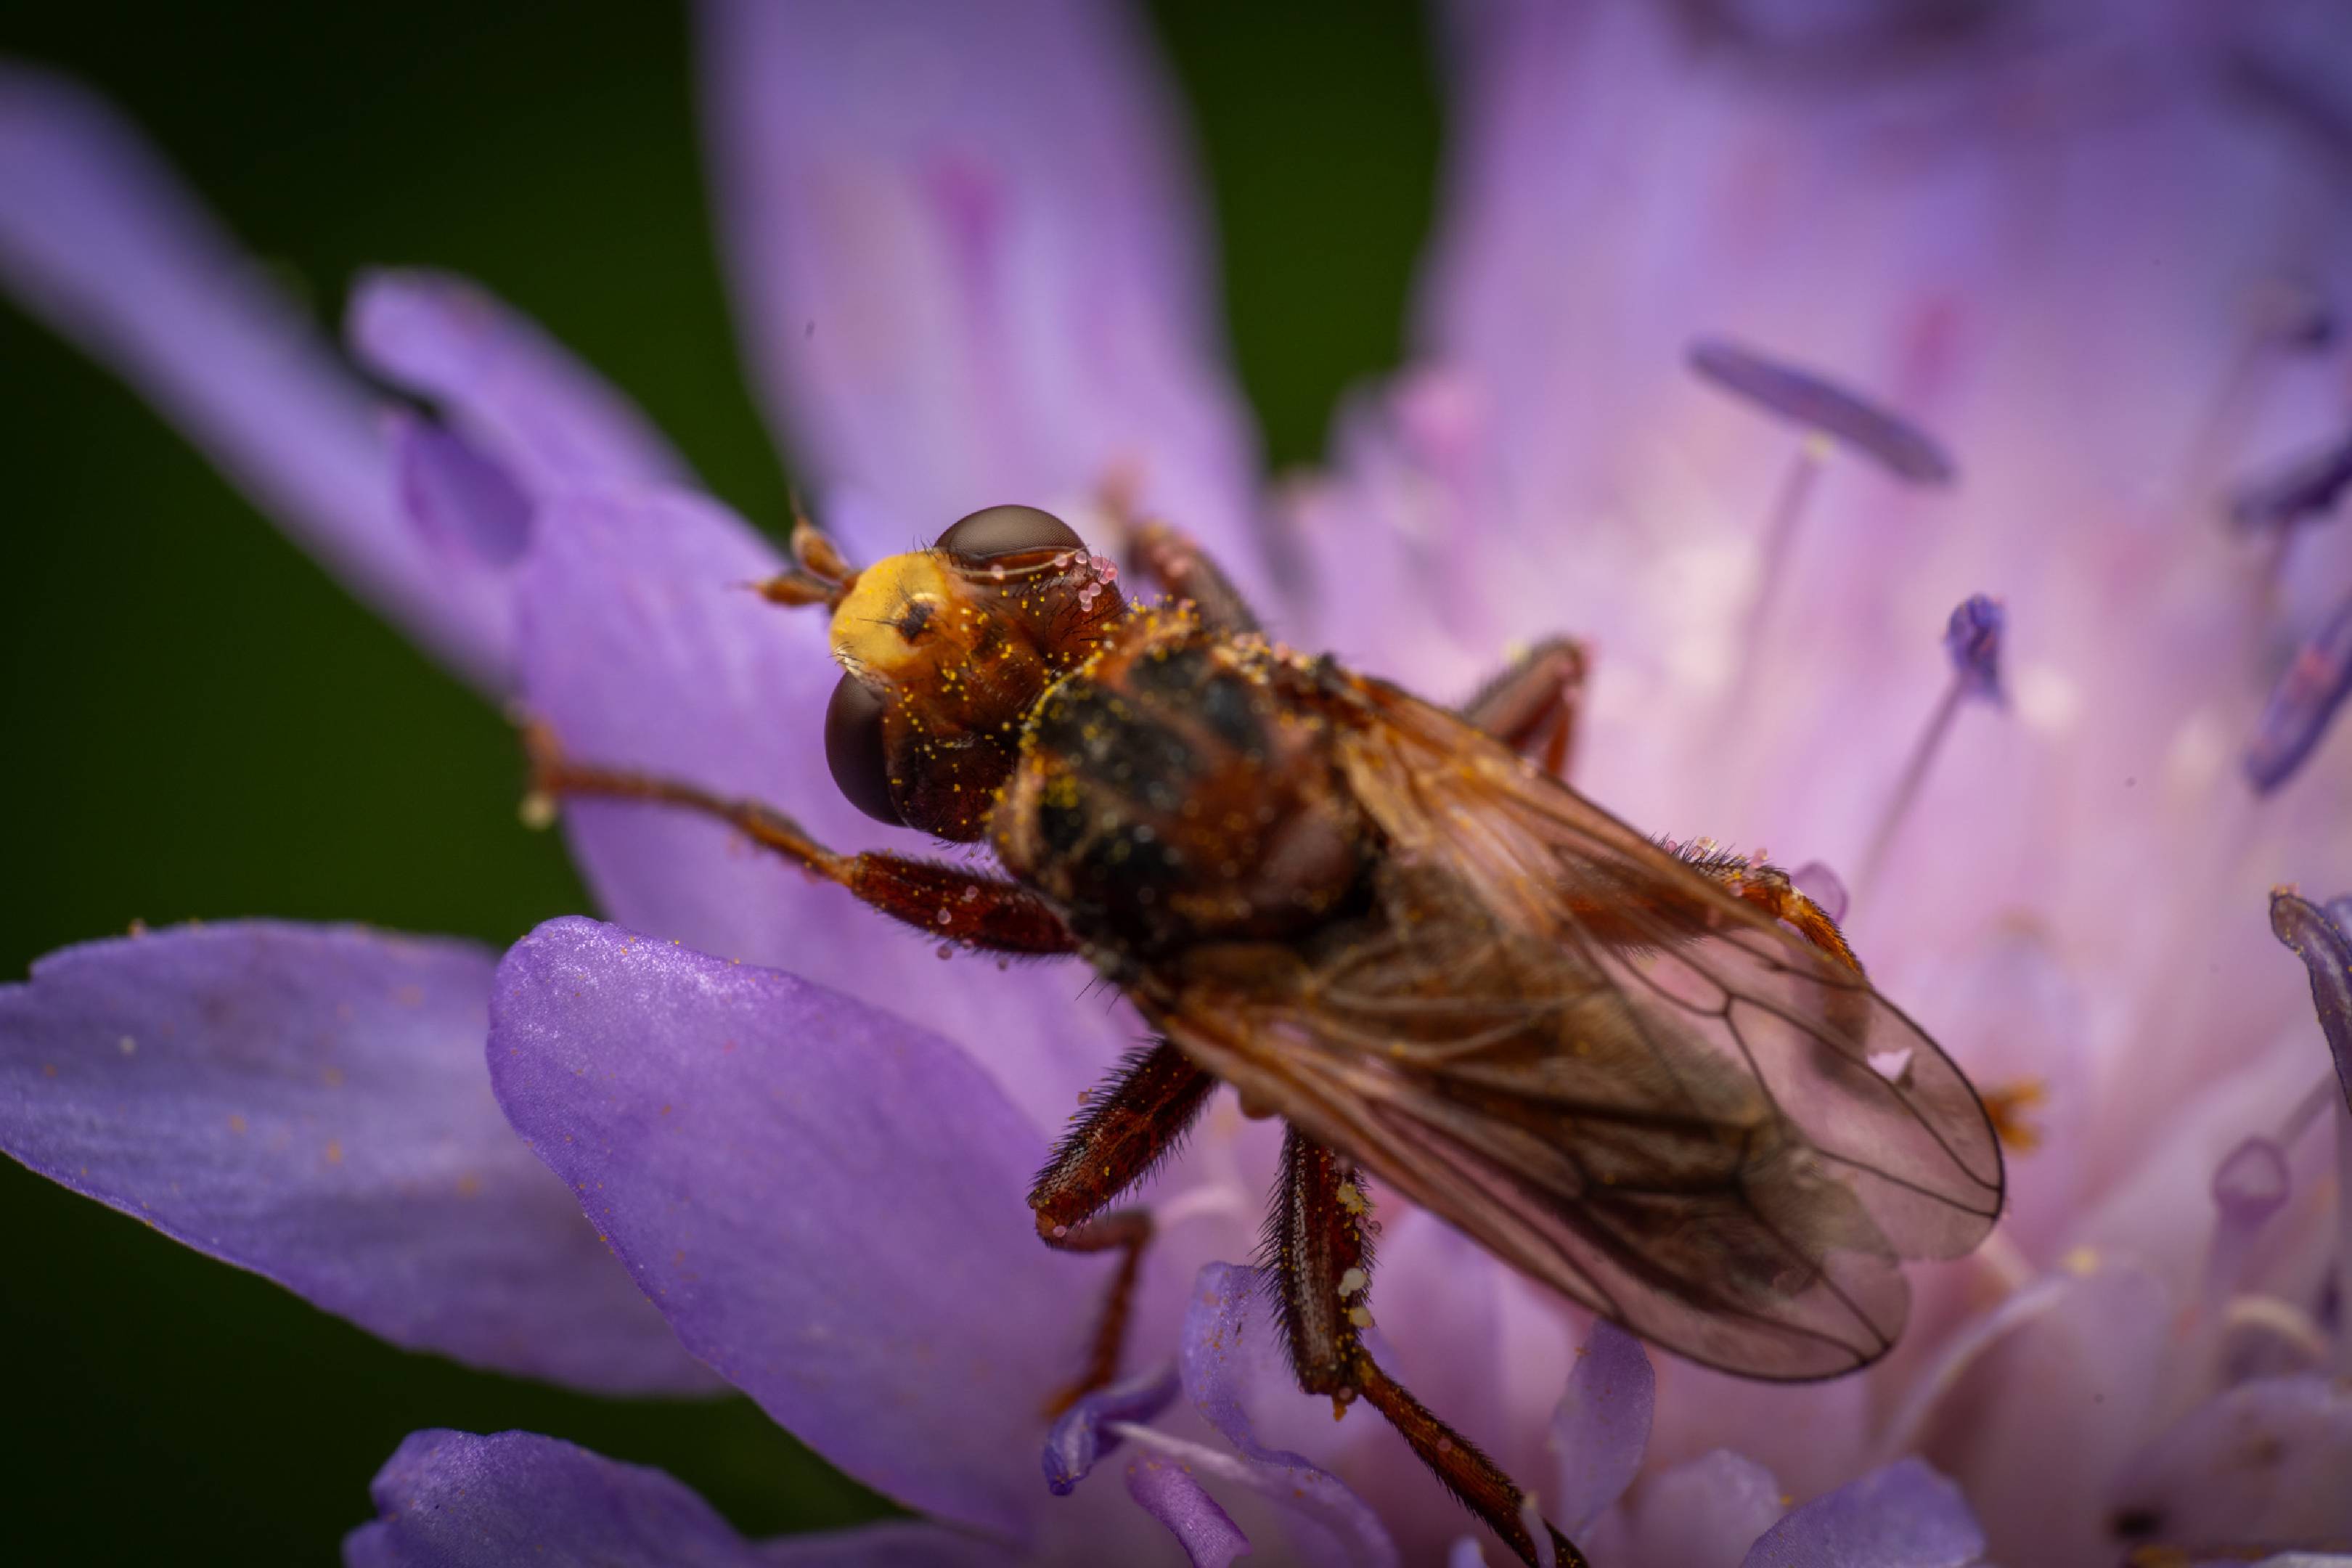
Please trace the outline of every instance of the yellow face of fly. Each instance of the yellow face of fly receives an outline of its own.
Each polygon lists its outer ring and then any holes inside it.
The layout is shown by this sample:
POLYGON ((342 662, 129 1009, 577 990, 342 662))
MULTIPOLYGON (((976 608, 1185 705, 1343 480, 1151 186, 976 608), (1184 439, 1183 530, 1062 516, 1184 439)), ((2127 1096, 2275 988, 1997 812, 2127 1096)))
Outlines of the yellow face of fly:
POLYGON ((844 668, 873 683, 907 687, 957 661, 970 650, 980 610, 956 587, 939 555, 928 551, 887 557, 865 569, 833 614, 830 639, 832 654, 844 668))

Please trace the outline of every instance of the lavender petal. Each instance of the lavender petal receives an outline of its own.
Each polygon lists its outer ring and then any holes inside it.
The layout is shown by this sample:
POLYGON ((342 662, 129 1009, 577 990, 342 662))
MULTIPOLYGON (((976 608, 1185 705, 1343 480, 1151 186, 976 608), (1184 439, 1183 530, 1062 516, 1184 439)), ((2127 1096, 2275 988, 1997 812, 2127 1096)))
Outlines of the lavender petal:
POLYGON ((525 1142, 561 1175, 685 1343, 841 1468, 924 1512, 1018 1537, 1045 1495, 1034 1470, 1049 1394, 1071 1375, 1101 1268, 1038 1246, 1022 1198, 1045 1141, 954 1045, 839 994, 792 977, 572 918, 543 925, 508 953, 493 987, 490 1060, 499 1100, 525 1142))
POLYGON ((2352 1388, 2336 1379, 2314 1374, 2256 1380, 2229 1389, 2160 1435, 2126 1468, 2110 1494, 2105 1517, 2116 1522, 2120 1549, 2157 1542, 2187 1554, 2221 1553, 2245 1542, 2312 1543, 2352 1539, 2352 1488, 2342 1484, 2352 1472, 2352 1388))
POLYGON ((1934 438, 1900 416, 1823 377, 1721 339, 1702 339, 1691 344, 1686 360, 1699 376, 1783 418, 1849 444, 1915 485, 1950 485, 1958 473, 1950 458, 1934 438))
POLYGON ((427 418, 403 410, 391 420, 399 495, 409 520, 424 537, 445 552, 493 567, 511 566, 528 547, 532 502, 507 468, 461 436, 427 418))
POLYGON ((37 316, 124 378, 221 468, 254 503, 359 595, 481 688, 505 689, 510 632, 506 590, 494 575, 457 570, 409 529, 396 506, 378 403, 334 356, 328 342, 212 218, 133 127, 101 100, 67 79, 0 61, 0 279, 37 316))
POLYGON ((1964 1568, 1984 1561, 1985 1539, 1958 1487, 1919 1459, 1905 1459, 1874 1472, 1790 1513, 1758 1540, 1744 1560, 1744 1568, 1964 1568))
POLYGON ((2243 760, 2246 774, 2259 794, 2269 794, 2286 782, 2319 744, 2334 717, 2352 693, 2352 596, 2347 596, 2297 653, 2273 688, 2243 760))
POLYGON ((1146 1456, 1131 1460, 1125 1472, 1128 1489, 1136 1501, 1177 1537, 1193 1568, 1228 1568, 1234 1560, 1250 1552, 1248 1538, 1183 1464, 1167 1457, 1146 1456))
POLYGON ((450 1431, 423 1431, 408 1437, 375 1478, 370 1492, 380 1517, 345 1538, 345 1568, 503 1568, 520 1563, 594 1563, 600 1568, 981 1568, 1010 1563, 1001 1549, 929 1525, 897 1523, 761 1544, 746 1542, 696 1493, 663 1472, 613 1460, 556 1439, 521 1431, 481 1436, 450 1431))
MULTIPOLYGON (((570 494, 551 502, 520 585, 523 700, 578 759, 643 770, 777 804, 833 846, 936 852, 923 837, 881 829, 844 801, 823 759, 824 712, 839 674, 828 653, 824 616, 771 605, 740 585, 777 571, 777 557, 748 527, 710 500, 686 492, 640 489, 570 494)), ((846 893, 748 845, 726 827, 674 810, 582 801, 565 810, 572 847, 602 908, 625 925, 731 958, 785 964, 968 1043, 1037 1125, 1057 1125, 1076 1095, 1134 1037, 1133 1015, 1096 1003, 1077 1005, 1078 984, 1058 965, 1024 965, 1005 973, 982 956, 943 964, 931 940, 858 906, 846 893)))
POLYGON ((540 496, 567 485, 609 481, 677 483, 688 479, 683 461, 629 401, 532 322, 471 281, 451 274, 420 271, 376 271, 361 279, 352 297, 345 330, 356 358, 398 386, 433 399, 457 431, 507 468, 527 491, 540 496))
POLYGON ((1084 1395, 1056 1419, 1046 1436, 1042 1463, 1049 1490, 1057 1495, 1067 1495, 1090 1472, 1096 1463, 1118 1447, 1118 1436, 1103 1429, 1108 1423, 1148 1423, 1182 1393, 1177 1368, 1171 1363, 1084 1395))
POLYGON ((1195 1406, 1241 1455, 1238 1463, 1255 1487, 1271 1496, 1314 1532, 1298 1541, 1301 1554, 1318 1561, 1370 1565, 1396 1563, 1398 1551, 1374 1511, 1342 1482, 1299 1454, 1268 1447, 1258 1441, 1244 1403, 1246 1381, 1258 1369, 1247 1352, 1258 1337, 1270 1332, 1257 1269, 1214 1262, 1201 1269, 1185 1319, 1180 1357, 1183 1387, 1195 1406))
POLYGON ((1176 106, 1137 20, 1122 9, 1065 0, 941 8, 898 0, 842 0, 785 10, 751 0, 706 7, 700 50, 718 219, 756 375, 780 437, 824 491, 849 488, 877 501, 892 532, 852 541, 865 550, 897 549, 980 507, 1009 501, 1080 511, 1111 481, 1131 485, 1135 503, 1198 534, 1252 588, 1258 576, 1249 511, 1255 450, 1237 389, 1211 351, 1220 329, 1176 106))
POLYGON ((1559 1460, 1559 1494, 1554 1509, 1563 1532, 1574 1538, 1622 1495, 1641 1466, 1648 1436, 1655 1394, 1655 1374, 1640 1341, 1604 1320, 1597 1319, 1570 1373, 1568 1388, 1550 1422, 1551 1442, 1559 1460))
POLYGON ((1633 1560, 1657 1568, 1739 1568, 1751 1547, 1786 1510, 1782 1489, 1770 1471, 1730 1449, 1718 1449, 1649 1478, 1633 1504, 1628 1542, 1633 1560))
POLYGON ((2331 903, 2326 911, 2285 889, 2273 892, 2270 905, 2273 933, 2305 963, 2309 973, 2314 1006, 2346 1095, 2347 1107, 2352 1107, 2352 935, 2329 915, 2337 906, 2331 903))
POLYGON ((688 1354, 628 1280, 563 1189, 517 1141, 491 1098, 483 1054, 492 957, 469 943, 344 929, 240 921, 69 947, 37 963, 29 984, 0 989, 0 1144, 35 1172, 142 1220, 199 1251, 256 1272, 394 1342, 479 1365, 615 1394, 715 1393, 719 1382, 688 1354))

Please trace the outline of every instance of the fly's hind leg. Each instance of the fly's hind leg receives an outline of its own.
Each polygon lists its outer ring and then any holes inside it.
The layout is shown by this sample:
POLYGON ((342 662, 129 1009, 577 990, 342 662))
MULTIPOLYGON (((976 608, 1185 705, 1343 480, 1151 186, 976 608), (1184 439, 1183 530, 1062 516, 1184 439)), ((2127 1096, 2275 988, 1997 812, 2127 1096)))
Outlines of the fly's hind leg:
POLYGON ((1047 1415, 1057 1415, 1086 1394, 1110 1383, 1117 1374, 1136 1280, 1155 1226, 1149 1209, 1139 1207, 1100 1212, 1173 1152, 1204 1106, 1217 1081, 1163 1039, 1132 1054, 1108 1083, 1088 1094, 1086 1109, 1054 1151, 1029 1194, 1040 1238, 1056 1248, 1078 1252, 1118 1250, 1120 1254, 1081 1376, 1049 1401, 1047 1415))
MULTIPOLYGON (((1336 1415, 1359 1395, 1382 1414, 1458 1501, 1480 1517, 1524 1562, 1536 1563, 1528 1496, 1480 1449, 1453 1430, 1378 1366, 1361 1342, 1370 1324, 1369 1209, 1360 1173, 1344 1159, 1292 1126, 1286 1132, 1265 1259, 1280 1287, 1279 1309, 1292 1366, 1302 1389, 1332 1398, 1336 1415)), ((1538 1519, 1560 1568, 1588 1568, 1587 1559, 1557 1530, 1538 1519)))
POLYGON ((723 796, 693 784, 641 773, 574 762, 564 754, 551 731, 534 722, 522 731, 531 767, 531 793, 525 802, 526 820, 551 821, 558 800, 582 797, 629 801, 684 810, 726 823, 755 843, 842 887, 869 906, 936 938, 1008 954, 1040 956, 1072 953, 1078 946, 1058 916, 1037 896, 1017 883, 950 865, 884 852, 843 855, 817 842, 793 817, 759 802, 723 796))
POLYGON ((1859 977, 1864 970, 1834 919, 1812 899, 1796 888, 1788 872, 1774 864, 1717 848, 1704 839, 1671 847, 1678 858, 1773 919, 1785 921, 1819 949, 1859 977))
POLYGON ((1192 539, 1168 524, 1154 521, 1135 526, 1128 547, 1135 567, 1171 597, 1191 603, 1203 624, 1213 630, 1235 637, 1262 630, 1253 608, 1211 556, 1192 539))
POLYGON ((1564 778, 1573 757, 1575 737, 1589 671, 1589 655, 1583 644, 1570 637, 1554 637, 1537 645, 1517 657, 1459 710, 1465 719, 1534 762, 1555 777, 1564 778))

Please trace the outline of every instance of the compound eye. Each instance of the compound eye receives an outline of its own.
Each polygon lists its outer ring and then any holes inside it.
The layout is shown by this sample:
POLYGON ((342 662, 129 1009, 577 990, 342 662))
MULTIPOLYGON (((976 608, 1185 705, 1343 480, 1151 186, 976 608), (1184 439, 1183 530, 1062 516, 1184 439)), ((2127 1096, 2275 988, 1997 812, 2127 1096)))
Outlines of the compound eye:
POLYGON ((969 560, 984 560, 1005 554, 1045 549, 1085 550, 1084 542, 1066 522, 1038 508, 1016 505, 1001 505, 973 512, 950 526, 937 540, 935 547, 969 560))
POLYGON ((884 698, 856 679, 845 674, 837 685, 828 705, 824 731, 825 756, 834 779, 845 797, 866 816, 892 826, 906 826, 891 796, 883 735, 884 698))

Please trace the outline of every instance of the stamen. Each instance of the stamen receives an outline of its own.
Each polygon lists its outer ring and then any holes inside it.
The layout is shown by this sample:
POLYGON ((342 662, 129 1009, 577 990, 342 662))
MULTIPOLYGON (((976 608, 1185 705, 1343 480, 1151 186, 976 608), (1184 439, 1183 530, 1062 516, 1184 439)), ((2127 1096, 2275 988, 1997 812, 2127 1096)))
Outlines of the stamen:
POLYGON ((2330 917, 2352 900, 2336 900, 2325 910, 2285 888, 2273 891, 2270 920, 2274 935, 2306 963, 2315 1007, 2324 1036, 2331 1050, 2348 1110, 2352 1110, 2352 931, 2330 917))
POLYGON ((1781 482, 1765 524, 1758 583, 1742 637, 1742 658, 1727 706, 1735 710, 1745 706, 1815 482, 1832 442, 1843 443, 1874 460, 1899 479, 1917 486, 1943 486, 1952 482, 1957 469, 1940 444, 1902 416, 1827 379, 1724 340, 1702 338, 1690 344, 1685 360, 1695 374, 1775 416, 1798 426, 1808 432, 1781 482))
POLYGON ((2235 531, 2247 534, 2286 533, 2304 523, 2321 521, 2333 513, 2352 481, 2352 431, 2323 447, 2300 454, 2288 463, 2243 484, 2231 495, 2227 507, 2229 521, 2235 531))
POLYGON ((2352 595, 2347 595, 2314 636, 2299 650, 2273 688, 2243 760, 2246 775, 2259 795, 2271 794, 2293 775, 2318 744, 2337 710, 2352 694, 2352 595))
POLYGON ((1864 894, 1874 886, 1884 861, 1929 771, 1961 706, 1971 698, 2006 706, 2000 681, 2000 660, 2006 613, 2000 601, 1977 594, 1956 607, 1948 623, 1943 643, 1953 666, 1953 678, 1929 718, 1882 816, 1863 861, 1858 885, 1864 894))
POLYGON ((2285 1205, 2290 1194, 2290 1178, 2285 1154, 2278 1143, 2259 1135, 2245 1138, 2215 1168, 2210 1192, 2219 1215, 2206 1268, 2206 1297, 2209 1302, 2220 1300, 2234 1290, 2243 1274, 2254 1240, 2265 1223, 2285 1205))

